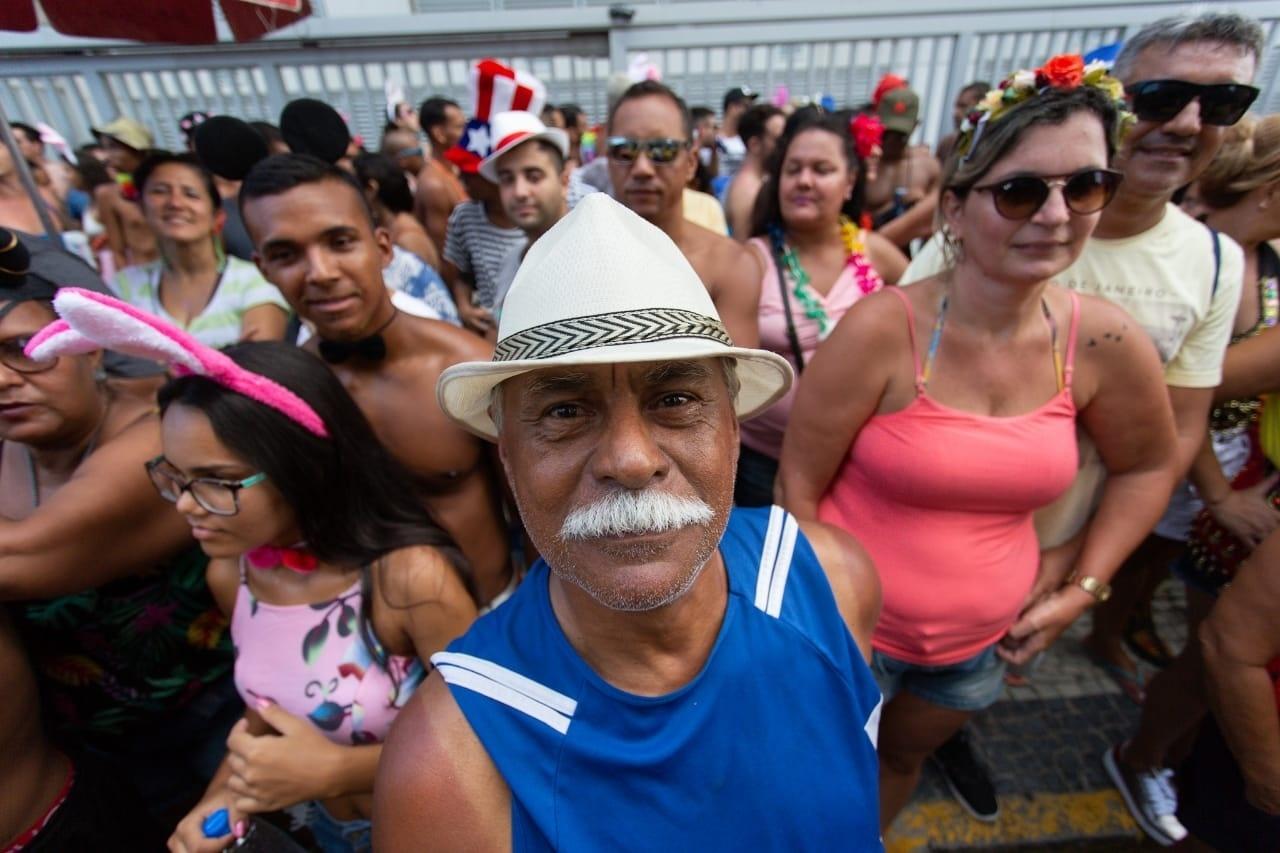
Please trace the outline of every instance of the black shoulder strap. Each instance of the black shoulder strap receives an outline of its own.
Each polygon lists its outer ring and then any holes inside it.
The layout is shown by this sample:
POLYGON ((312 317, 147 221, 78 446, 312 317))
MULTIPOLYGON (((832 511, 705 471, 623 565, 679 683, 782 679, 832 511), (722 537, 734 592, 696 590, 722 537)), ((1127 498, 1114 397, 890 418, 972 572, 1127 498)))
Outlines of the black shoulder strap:
POLYGON ((1261 242, 1258 247, 1258 262, 1259 278, 1280 277, 1280 256, 1268 242, 1261 242))
POLYGON ((774 252, 774 261, 787 328, 788 340, 796 360, 797 374, 802 373, 805 365, 804 357, 799 343, 783 269, 783 263, 777 252, 774 252))

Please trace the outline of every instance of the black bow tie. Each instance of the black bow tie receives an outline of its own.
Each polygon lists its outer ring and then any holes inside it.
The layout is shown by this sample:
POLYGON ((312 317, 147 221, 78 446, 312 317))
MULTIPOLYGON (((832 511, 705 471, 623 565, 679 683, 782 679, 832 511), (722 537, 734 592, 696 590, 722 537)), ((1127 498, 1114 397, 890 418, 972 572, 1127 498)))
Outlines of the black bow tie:
POLYGON ((371 335, 358 340, 349 342, 320 339, 318 347, 321 356, 327 363, 338 364, 355 358, 371 362, 380 362, 387 356, 387 346, 382 334, 399 315, 399 310, 393 310, 391 317, 371 335))
POLYGON ((383 336, 379 333, 356 341, 351 342, 320 340, 318 349, 321 356, 327 363, 336 364, 345 362, 353 358, 374 362, 381 361, 386 357, 387 349, 383 336))

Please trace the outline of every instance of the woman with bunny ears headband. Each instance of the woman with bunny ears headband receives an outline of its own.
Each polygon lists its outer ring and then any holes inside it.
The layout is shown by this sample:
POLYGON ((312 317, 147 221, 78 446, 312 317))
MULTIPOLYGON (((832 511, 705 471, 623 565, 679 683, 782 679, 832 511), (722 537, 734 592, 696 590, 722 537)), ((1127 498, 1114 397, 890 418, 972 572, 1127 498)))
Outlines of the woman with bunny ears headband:
POLYGON ((422 661, 464 630, 476 614, 452 543, 417 502, 407 476, 376 440, 368 423, 334 374, 317 358, 288 345, 264 342, 238 345, 223 353, 204 347, 179 330, 109 297, 67 288, 54 303, 63 319, 33 338, 28 351, 39 357, 101 345, 166 361, 178 375, 159 392, 164 452, 146 465, 159 495, 173 502, 210 558, 208 584, 229 619, 237 656, 234 680, 247 709, 228 740, 228 753, 200 803, 178 824, 169 847, 183 851, 221 850, 231 838, 205 839, 201 826, 208 814, 227 808, 232 826, 251 815, 307 802, 308 824, 324 851, 367 850, 372 786, 381 742, 396 714, 426 673, 422 661))
MULTIPOLYGON (((220 744, 241 710, 231 677, 233 658, 225 623, 204 583, 206 561, 186 525, 166 508, 147 481, 142 465, 161 451, 160 425, 153 406, 132 395, 117 395, 103 379, 101 347, 89 345, 72 354, 29 356, 23 350, 29 339, 55 318, 51 305, 56 286, 27 271, 26 252, 10 233, 0 228, 0 606, 8 604, 41 684, 47 732, 76 759, 89 752, 109 767, 120 789, 138 788, 146 804, 132 819, 144 848, 149 823, 192 803, 217 765, 201 759, 220 744)), ((0 746, 7 763, 25 760, 0 746)))

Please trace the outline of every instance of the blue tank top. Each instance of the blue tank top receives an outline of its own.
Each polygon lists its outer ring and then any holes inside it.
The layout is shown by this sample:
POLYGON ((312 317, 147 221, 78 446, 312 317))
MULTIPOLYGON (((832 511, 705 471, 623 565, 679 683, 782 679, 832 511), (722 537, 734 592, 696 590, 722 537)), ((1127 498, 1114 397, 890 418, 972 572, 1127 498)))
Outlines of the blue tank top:
POLYGON ((839 612, 827 578, 792 516, 775 507, 734 510, 720 545, 730 590, 722 627, 703 670, 683 688, 661 697, 636 696, 615 688, 598 676, 571 647, 550 607, 548 566, 540 560, 509 601, 476 622, 469 632, 432 657, 450 692, 511 790, 514 851, 834 850, 879 852, 876 739, 881 696, 839 612))

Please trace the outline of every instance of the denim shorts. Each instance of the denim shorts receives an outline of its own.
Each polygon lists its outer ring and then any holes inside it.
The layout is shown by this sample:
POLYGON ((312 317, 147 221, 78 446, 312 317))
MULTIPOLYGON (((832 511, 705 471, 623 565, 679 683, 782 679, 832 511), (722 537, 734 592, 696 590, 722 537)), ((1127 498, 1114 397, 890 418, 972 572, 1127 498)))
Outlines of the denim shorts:
POLYGON ((977 711, 993 705, 1001 696, 1006 665, 996 654, 994 643, 971 658, 952 664, 937 666, 923 666, 898 660, 874 649, 871 670, 887 704, 899 690, 905 690, 933 704, 949 709, 963 711, 977 711))
POLYGON ((368 819, 336 820, 319 801, 312 801, 308 804, 307 817, 307 825, 313 836, 319 849, 325 853, 366 853, 371 850, 371 823, 368 819))

